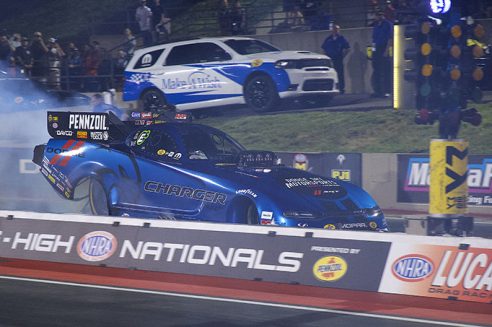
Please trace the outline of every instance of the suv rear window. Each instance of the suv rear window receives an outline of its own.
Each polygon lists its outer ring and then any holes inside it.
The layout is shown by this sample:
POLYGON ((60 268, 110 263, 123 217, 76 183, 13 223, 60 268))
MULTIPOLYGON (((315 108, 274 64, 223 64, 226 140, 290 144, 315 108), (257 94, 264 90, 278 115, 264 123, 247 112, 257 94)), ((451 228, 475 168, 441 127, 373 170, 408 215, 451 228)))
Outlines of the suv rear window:
POLYGON ((231 56, 222 48, 214 43, 207 42, 203 43, 199 43, 176 46, 172 49, 166 60, 166 65, 181 65, 217 61, 230 60, 231 56))
POLYGON ((140 56, 134 66, 134 69, 145 68, 153 66, 161 55, 164 50, 165 49, 159 49, 144 54, 140 56))

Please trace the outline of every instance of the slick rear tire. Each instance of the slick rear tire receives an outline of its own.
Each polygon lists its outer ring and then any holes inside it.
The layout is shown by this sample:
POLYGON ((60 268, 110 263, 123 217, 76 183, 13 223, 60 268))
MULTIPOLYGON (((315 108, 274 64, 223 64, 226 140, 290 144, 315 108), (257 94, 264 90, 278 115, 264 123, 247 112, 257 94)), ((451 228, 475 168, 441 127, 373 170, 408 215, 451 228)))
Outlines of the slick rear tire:
POLYGON ((166 107, 167 102, 163 93, 157 89, 149 89, 142 94, 140 98, 141 106, 143 111, 149 111, 155 113, 156 113, 166 107))
POLYGON ((279 100, 278 92, 274 83, 270 77, 266 75, 257 75, 248 80, 244 88, 244 97, 247 104, 252 109, 257 112, 266 112, 272 110, 279 100))
POLYGON ((74 200, 77 204, 76 206, 76 210, 84 214, 93 215, 99 215, 108 216, 109 214, 108 198, 101 183, 97 178, 93 177, 89 177, 80 181, 77 185, 75 189, 74 196, 74 200))
POLYGON ((95 178, 91 178, 89 182, 89 202, 92 214, 102 216, 108 216, 109 212, 108 199, 105 191, 103 186, 100 181, 95 178))
POLYGON ((259 223, 259 218, 258 211, 255 205, 251 203, 247 208, 246 211, 246 224, 251 225, 258 225, 259 223))

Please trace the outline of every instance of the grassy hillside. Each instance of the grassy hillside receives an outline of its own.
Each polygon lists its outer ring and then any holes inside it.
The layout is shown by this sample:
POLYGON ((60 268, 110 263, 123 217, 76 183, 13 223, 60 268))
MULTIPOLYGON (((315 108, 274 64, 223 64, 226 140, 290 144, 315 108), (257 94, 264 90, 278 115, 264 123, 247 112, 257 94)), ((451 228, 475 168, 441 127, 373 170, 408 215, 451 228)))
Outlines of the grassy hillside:
MULTIPOLYGON (((428 152, 430 138, 438 138, 438 124, 421 126, 413 122, 415 111, 409 110, 396 112, 390 109, 365 112, 321 112, 299 113, 276 115, 246 116, 235 118, 229 118, 223 117, 202 119, 197 122, 214 126, 228 133, 249 149, 257 149, 278 151, 329 152, 421 153, 428 152)), ((492 107, 486 104, 476 106, 483 115, 483 122, 478 128, 467 124, 462 124, 459 137, 469 141, 471 154, 492 154, 492 107)))

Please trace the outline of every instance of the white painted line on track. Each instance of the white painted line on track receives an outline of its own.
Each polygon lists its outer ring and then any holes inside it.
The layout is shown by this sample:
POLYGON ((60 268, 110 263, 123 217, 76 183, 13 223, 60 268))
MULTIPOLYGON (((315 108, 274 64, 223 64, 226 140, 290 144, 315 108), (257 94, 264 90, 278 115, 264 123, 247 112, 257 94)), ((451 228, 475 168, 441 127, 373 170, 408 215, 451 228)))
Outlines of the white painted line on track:
POLYGON ((464 327, 478 327, 481 325, 477 325, 458 323, 412 318, 393 316, 378 314, 355 312, 331 309, 293 305, 245 300, 186 294, 139 289, 87 284, 49 280, 0 275, 0 279, 21 281, 47 284, 71 286, 107 290, 159 295, 195 299, 245 304, 273 307, 309 311, 330 313, 343 315, 363 317, 392 320, 427 324, 443 326, 464 327))

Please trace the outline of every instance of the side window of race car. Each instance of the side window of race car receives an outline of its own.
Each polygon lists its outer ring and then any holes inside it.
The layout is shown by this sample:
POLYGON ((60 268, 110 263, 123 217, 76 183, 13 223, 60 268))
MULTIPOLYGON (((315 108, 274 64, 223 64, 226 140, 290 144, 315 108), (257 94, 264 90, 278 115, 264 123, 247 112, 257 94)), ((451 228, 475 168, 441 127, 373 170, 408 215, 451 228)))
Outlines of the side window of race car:
POLYGON ((130 144, 134 151, 145 156, 163 160, 170 159, 179 160, 181 157, 174 139, 167 133, 163 131, 148 129, 150 130, 141 130, 135 134, 130 144))
POLYGON ((218 45, 214 43, 208 42, 202 42, 204 43, 199 43, 176 46, 171 50, 166 60, 165 65, 183 65, 188 64, 209 62, 218 61, 230 60, 232 57, 222 48, 218 45))

